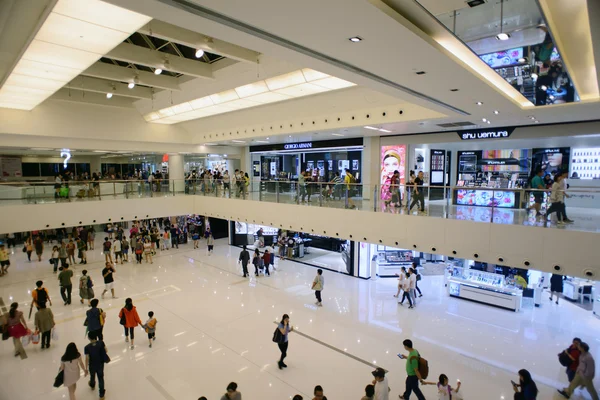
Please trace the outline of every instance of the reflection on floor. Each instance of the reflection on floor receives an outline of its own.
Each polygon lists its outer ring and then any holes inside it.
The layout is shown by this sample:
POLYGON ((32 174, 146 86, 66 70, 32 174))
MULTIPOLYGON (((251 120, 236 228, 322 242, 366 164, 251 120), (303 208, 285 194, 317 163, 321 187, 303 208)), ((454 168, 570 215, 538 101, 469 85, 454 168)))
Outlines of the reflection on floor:
MULTIPOLYGON (((115 276, 117 299, 102 299, 100 306, 107 311, 105 339, 112 362, 105 367, 107 399, 195 399, 203 395, 212 400, 220 397, 231 380, 237 382, 245 399, 289 399, 296 393, 311 399, 313 387, 320 383, 329 399, 356 399, 362 396, 365 385, 371 382, 374 365, 388 369, 392 400, 404 389, 405 365, 397 356, 403 339, 411 338, 420 352, 429 361, 431 381, 443 372, 453 381, 459 377, 463 383, 462 390, 466 399, 510 399, 513 395, 510 379, 517 380, 517 371, 522 368, 530 369, 540 389, 539 399, 559 399, 556 388, 565 385, 566 375, 555 357, 576 335, 588 342, 595 358, 600 361, 600 321, 589 312, 565 301, 556 306, 545 293, 542 308, 526 308, 517 313, 448 297, 440 276, 424 276, 419 285, 424 294, 414 310, 399 305, 393 296, 398 282, 394 279, 362 280, 326 271, 322 307, 317 307, 310 287, 316 268, 289 261, 278 262, 278 270, 269 277, 243 279, 237 262, 239 249, 217 239, 214 255, 208 256, 203 245, 195 251, 190 243, 177 250, 164 251, 154 259, 154 264, 118 264, 115 276), (149 349, 142 330, 136 329, 136 347, 132 351, 125 342, 117 314, 126 297, 132 297, 143 320, 151 309, 158 319, 156 343, 149 349), (291 333, 286 370, 277 369, 278 348, 271 341, 275 319, 288 312, 292 323, 302 335, 291 333)), ((8 276, 0 278, 0 296, 5 305, 17 300, 27 315, 31 289, 38 278, 44 280, 54 302, 53 308, 60 337, 49 350, 40 351, 39 346, 27 346, 27 360, 14 359, 11 341, 4 341, 0 347, 0 399, 39 400, 58 400, 66 397, 66 388, 53 389, 51 385, 66 345, 73 340, 81 350, 85 346, 83 320, 87 307, 79 304, 76 296, 72 306, 63 306, 59 296, 58 284, 44 253, 43 261, 28 263, 18 247, 11 257, 12 265, 8 276)), ((98 244, 89 254, 89 263, 85 266, 94 280, 97 294, 103 289, 100 273, 104 260, 98 244)), ((77 390, 77 400, 97 399, 81 378, 77 390)), ((435 387, 424 388, 426 398, 435 398, 435 387)), ((578 391, 571 399, 590 398, 578 391)), ((75 265, 75 276, 79 277, 83 266, 75 265)))

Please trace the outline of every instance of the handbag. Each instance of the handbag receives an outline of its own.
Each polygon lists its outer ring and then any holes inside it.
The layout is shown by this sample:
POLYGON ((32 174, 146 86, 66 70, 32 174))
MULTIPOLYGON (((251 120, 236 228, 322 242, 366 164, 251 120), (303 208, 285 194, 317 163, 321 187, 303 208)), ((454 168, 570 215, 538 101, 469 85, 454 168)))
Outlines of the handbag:
POLYGON ((568 356, 567 351, 567 350, 564 351, 558 354, 559 363, 563 366, 565 367, 569 367, 572 364, 573 360, 568 356))
POLYGON ((27 251, 27 246, 25 245, 22 250, 23 253, 26 253, 27 251))
POLYGON ((119 321, 120 325, 121 325, 125 326, 126 322, 125 311, 124 307, 123 309, 121 309, 122 316, 120 318, 120 323, 119 321))
POLYGON ((55 378, 53 386, 57 388, 63 385, 64 381, 64 370, 60 370, 55 378))
POLYGON ((283 343, 284 339, 284 336, 279 329, 279 327, 277 327, 274 332, 273 336, 272 341, 279 344, 279 343, 283 343))

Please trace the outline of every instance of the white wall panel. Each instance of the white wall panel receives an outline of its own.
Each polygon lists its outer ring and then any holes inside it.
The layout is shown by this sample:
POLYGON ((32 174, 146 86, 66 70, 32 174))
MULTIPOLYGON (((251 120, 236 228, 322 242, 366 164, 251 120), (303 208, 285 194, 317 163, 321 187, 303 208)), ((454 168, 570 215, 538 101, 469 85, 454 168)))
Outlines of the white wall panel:
POLYGON ((421 216, 411 216, 293 205, 196 196, 175 196, 143 199, 92 201, 50 204, 1 206, 4 218, 0 227, 0 233, 60 227, 94 223, 101 223, 139 218, 197 214, 226 219, 244 221, 311 233, 403 248, 426 252, 453 256, 452 252, 457 251, 456 257, 474 259, 474 254, 478 254, 479 261, 552 272, 559 266, 561 275, 586 276, 586 272, 592 273, 597 279, 600 275, 595 248, 600 238, 600 233, 538 228, 516 225, 489 224, 421 216))

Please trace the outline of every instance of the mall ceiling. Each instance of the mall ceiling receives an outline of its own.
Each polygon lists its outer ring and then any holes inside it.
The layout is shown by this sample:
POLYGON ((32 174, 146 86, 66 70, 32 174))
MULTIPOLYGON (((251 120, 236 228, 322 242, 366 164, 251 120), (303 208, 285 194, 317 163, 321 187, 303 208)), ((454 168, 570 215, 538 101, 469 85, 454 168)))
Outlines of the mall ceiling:
MULTIPOLYGON (((225 2, 216 0, 80 0, 120 10, 131 17, 109 18, 100 24, 119 33, 112 35, 112 43, 102 43, 73 76, 64 82, 60 89, 26 87, 35 84, 33 80, 16 80, 23 92, 34 92, 31 98, 9 90, 26 108, 46 98, 132 108, 141 115, 263 79, 263 69, 281 59, 289 65, 270 69, 270 77, 307 67, 357 85, 338 92, 316 94, 305 98, 258 106, 247 110, 233 109, 222 114, 176 123, 191 135, 192 144, 219 143, 240 146, 259 140, 300 140, 315 131, 341 135, 379 135, 457 130, 457 124, 471 128, 531 124, 534 120, 542 124, 596 119, 599 111, 597 56, 600 39, 599 28, 588 23, 597 11, 592 1, 574 0, 568 6, 558 0, 539 0, 570 72, 584 102, 533 108, 509 85, 493 73, 434 17, 468 6, 463 0, 445 2, 404 0, 304 0, 302 4, 272 0, 255 0, 251 2, 225 2), (364 118, 371 109, 386 117, 368 121, 364 118), (109 21, 124 19, 128 24, 116 26, 109 21), (570 18, 567 22, 557 17, 562 10, 570 18), (564 29, 575 21, 580 30, 564 29), (371 125, 385 131, 373 131, 363 128, 371 125), (282 126, 269 133, 269 126, 282 126), (196 57, 197 49, 204 50, 200 57, 196 57), (350 41, 354 36, 363 39, 357 42, 350 41), (158 67, 163 70, 159 76, 154 73, 158 67), (405 113, 389 112, 401 108, 405 113)), ((15 33, 9 47, 4 34, 0 35, 0 50, 10 48, 14 63, 0 62, 0 107, 4 90, 11 89, 10 74, 14 65, 27 60, 26 31, 35 32, 35 25, 82 11, 76 0, 12 1, 3 2, 4 9, 22 16, 20 27, 14 27, 14 21, 0 19, 0 32, 15 33), (56 2, 62 9, 51 9, 56 2)), ((77 42, 95 33, 86 27, 73 25, 70 29, 42 29, 36 35, 50 35, 40 38, 82 51, 91 49, 77 42)), ((535 11, 525 9, 517 22, 518 13, 509 13, 518 0, 504 0, 507 4, 508 26, 518 29, 535 21, 535 11)), ((499 26, 482 23, 454 30, 465 40, 484 38, 499 26)), ((88 9, 84 21, 103 15, 99 12, 91 16, 88 9)))

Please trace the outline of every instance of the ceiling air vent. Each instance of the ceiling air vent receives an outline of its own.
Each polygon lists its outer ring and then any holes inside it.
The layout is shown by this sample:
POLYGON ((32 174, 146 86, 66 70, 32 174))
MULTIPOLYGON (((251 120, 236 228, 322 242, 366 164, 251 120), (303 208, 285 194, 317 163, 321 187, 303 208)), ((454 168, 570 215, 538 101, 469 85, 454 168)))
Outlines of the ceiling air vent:
POLYGON ((469 0, 471 1, 467 1, 467 3, 471 8, 474 7, 484 4, 486 2, 483 0, 469 0))
POLYGON ((467 121, 462 121, 464 122, 445 123, 441 124, 437 124, 437 126, 444 128, 464 127, 477 125, 475 123, 467 121))

